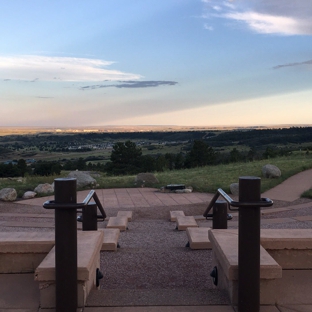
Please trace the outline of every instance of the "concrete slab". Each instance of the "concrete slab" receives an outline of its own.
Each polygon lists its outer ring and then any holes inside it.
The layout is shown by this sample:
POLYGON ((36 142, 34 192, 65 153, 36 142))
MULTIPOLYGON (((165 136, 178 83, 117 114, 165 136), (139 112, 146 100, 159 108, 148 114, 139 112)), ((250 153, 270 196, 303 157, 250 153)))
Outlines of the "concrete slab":
POLYGON ((127 230, 128 222, 128 217, 110 217, 108 222, 106 228, 116 228, 120 230, 121 231, 125 231, 127 230))
POLYGON ((211 243, 208 237, 208 233, 210 229, 211 228, 197 227, 187 227, 186 232, 190 248, 193 249, 211 249, 212 247, 211 243))
POLYGON ((103 229, 98 229, 104 233, 102 248, 101 246, 101 251, 117 251, 118 245, 118 241, 120 233, 120 230, 118 229, 113 228, 109 229, 105 228, 103 229))
MULTIPOLYGON (((260 312, 280 312, 280 311, 276 306, 270 305, 261 305, 260 308, 260 312)), ((235 312, 239 312, 238 308, 236 305, 234 308, 235 312)))
POLYGON ((0 225, 7 227, 30 228, 53 228, 55 227, 55 223, 53 222, 28 222, 22 221, 24 222, 16 221, 5 221, 0 225))
MULTIPOLYGON (((209 238, 212 244, 214 253, 218 259, 228 280, 238 280, 238 238, 237 231, 225 230, 209 230, 209 238)), ((260 279, 274 279, 282 277, 282 268, 278 264, 266 251, 261 245, 260 248, 260 279)))
POLYGON ((297 221, 292 218, 276 218, 272 219, 261 219, 261 224, 271 224, 286 223, 295 222, 297 221))
POLYGON ((133 214, 132 211, 118 211, 117 216, 118 217, 127 217, 129 222, 133 221, 132 220, 132 218, 133 214))
POLYGON ((198 227, 198 225, 194 217, 192 216, 178 216, 177 219, 177 229, 180 231, 186 230, 189 227, 198 227))
POLYGON ((312 216, 296 216, 298 217, 293 217, 293 219, 300 221, 312 221, 312 216))
POLYGON ((38 284, 34 281, 34 277, 33 272, 29 274, 0 274, 0 311, 5 311, 11 309, 10 311, 37 312, 39 307, 39 291, 38 284))
POLYGON ((100 307, 102 308, 86 307, 83 312, 205 312, 209 311, 210 312, 232 312, 235 310, 230 306, 213 306, 207 306, 156 306, 134 307, 100 307))
MULTIPOLYGON (((278 310, 277 307, 270 305, 261 305, 260 308, 260 312, 280 312, 279 308, 278 310)), ((236 307, 235 305, 234 310, 235 312, 239 312, 237 305, 236 307)))
POLYGON ((260 235, 261 245, 266 249, 304 249, 304 250, 308 249, 312 249, 312 229, 261 229, 261 233, 260 235))
POLYGON ((183 217, 185 216, 184 211, 178 210, 180 211, 170 211, 170 220, 171 222, 175 222, 177 221, 177 217, 179 216, 183 216, 183 217))
MULTIPOLYGON (((83 232, 78 232, 77 235, 77 279, 80 281, 85 281, 89 279, 89 272, 93 264, 94 260, 97 256, 97 252, 99 239, 103 243, 103 235, 104 235, 102 231, 85 231, 83 232)), ((36 270, 35 275, 35 279, 38 281, 55 281, 55 246, 49 253, 44 259, 36 270)))
POLYGON ((312 305, 278 305, 278 308, 280 312, 311 312, 312 310, 312 305))

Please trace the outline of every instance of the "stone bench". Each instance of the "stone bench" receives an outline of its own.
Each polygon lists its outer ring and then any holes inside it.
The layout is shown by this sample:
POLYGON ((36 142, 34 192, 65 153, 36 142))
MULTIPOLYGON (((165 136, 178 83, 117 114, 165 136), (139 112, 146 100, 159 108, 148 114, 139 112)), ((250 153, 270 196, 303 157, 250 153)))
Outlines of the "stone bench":
POLYGON ((184 211, 170 211, 170 220, 171 222, 175 222, 177 221, 177 217, 179 216, 183 216, 183 217, 185 216, 184 211))
POLYGON ((115 229, 119 229, 121 231, 126 231, 128 228, 128 217, 124 216, 122 217, 110 217, 106 226, 106 228, 115 229))
MULTIPOLYGON (((100 252, 103 242, 103 231, 88 231, 80 232, 77 233, 77 261, 78 299, 78 307, 82 307, 85 305, 87 297, 92 288, 96 288, 96 269, 100 267, 100 252)), ((40 264, 35 271, 35 280, 39 282, 40 298, 40 305, 42 309, 51 308, 55 308, 55 246, 48 254, 40 264)))
MULTIPOLYGON (((232 230, 218 229, 218 230, 209 230, 209 238, 212 244, 213 256, 213 260, 212 269, 215 265, 218 270, 218 288, 227 290, 232 304, 237 304, 238 300, 238 230, 232 230)), ((276 300, 275 294, 276 290, 277 281, 281 279, 282 275, 282 268, 269 254, 262 246, 259 246, 260 250, 260 304, 275 304, 276 300)))
POLYGON ((198 225, 194 217, 195 216, 177 216, 176 221, 176 229, 180 231, 185 231, 187 228, 192 227, 198 227, 198 225))
POLYGON ((297 305, 301 304, 312 305, 312 299, 311 291, 312 287, 312 229, 262 229, 260 238, 261 244, 282 268, 282 278, 277 281, 275 293, 277 304, 293 304, 297 305))
POLYGON ((129 222, 133 221, 132 220, 132 218, 133 214, 132 211, 118 211, 117 216, 118 217, 127 217, 129 222))
POLYGON ((260 239, 261 244, 272 257, 281 265, 283 269, 312 269, 312 229, 262 229, 260 239))
POLYGON ((189 227, 186 229, 186 233, 188 238, 188 242, 186 246, 191 248, 192 249, 211 249, 211 244, 208 235, 208 233, 211 228, 205 227, 189 227))
POLYGON ((117 248, 119 247, 118 238, 119 240, 120 230, 116 228, 108 228, 110 229, 105 228, 104 229, 100 229, 104 234, 103 241, 101 249, 101 251, 117 251, 117 248))
POLYGON ((34 272, 38 266, 54 246, 55 236, 54 232, 0 232, 0 273, 21 273, 34 272))
POLYGON ((114 229, 118 229, 121 231, 126 231, 128 228, 128 222, 132 221, 132 211, 119 211, 116 217, 109 217, 108 222, 106 226, 106 228, 114 229))

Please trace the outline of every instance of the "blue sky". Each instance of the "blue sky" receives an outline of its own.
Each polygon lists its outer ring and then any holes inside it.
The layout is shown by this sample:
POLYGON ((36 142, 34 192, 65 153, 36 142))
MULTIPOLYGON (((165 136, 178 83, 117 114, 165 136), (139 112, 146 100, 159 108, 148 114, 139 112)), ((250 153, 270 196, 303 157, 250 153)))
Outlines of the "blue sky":
POLYGON ((312 124, 312 3, 306 0, 151 0, 68 0, 64 1, 56 0, 0 0, 0 84, 1 126, 51 126, 60 127, 122 125, 174 125, 197 126, 295 124, 312 124))

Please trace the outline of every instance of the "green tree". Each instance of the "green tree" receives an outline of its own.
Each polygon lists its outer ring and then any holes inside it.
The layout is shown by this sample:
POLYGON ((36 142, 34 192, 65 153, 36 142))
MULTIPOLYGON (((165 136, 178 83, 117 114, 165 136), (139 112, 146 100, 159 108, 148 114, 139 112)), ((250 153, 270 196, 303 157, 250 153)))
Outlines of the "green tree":
POLYGON ((25 160, 23 159, 19 159, 17 165, 18 170, 21 176, 24 177, 25 173, 29 170, 27 170, 27 165, 25 160))
POLYGON ((186 167, 198 167, 215 164, 214 163, 216 159, 216 155, 213 149, 208 144, 201 140, 195 140, 191 149, 189 153, 187 154, 185 163, 186 167))
POLYGON ((233 148, 230 153, 230 162, 237 162, 241 160, 242 160, 242 156, 240 152, 235 148, 233 148))
POLYGON ((108 174, 119 175, 134 174, 139 172, 141 168, 140 163, 140 159, 142 155, 142 152, 141 148, 137 147, 135 143, 128 140, 129 141, 123 142, 118 142, 114 144, 110 159, 111 161, 106 164, 106 169, 108 174))

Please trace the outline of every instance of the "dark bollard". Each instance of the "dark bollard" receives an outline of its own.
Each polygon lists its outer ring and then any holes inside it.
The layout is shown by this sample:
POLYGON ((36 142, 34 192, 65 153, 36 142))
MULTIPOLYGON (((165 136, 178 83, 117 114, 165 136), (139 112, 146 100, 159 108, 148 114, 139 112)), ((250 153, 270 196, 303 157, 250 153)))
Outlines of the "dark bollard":
MULTIPOLYGON (((238 264, 239 268, 238 277, 238 308, 239 312, 259 312, 260 306, 260 205, 243 205, 239 207, 239 247, 238 264)), ((239 178, 239 203, 245 203, 260 202, 261 198, 261 193, 260 189, 261 185, 261 179, 257 177, 251 177, 247 176, 239 178)))
POLYGON ((95 203, 89 203, 87 206, 82 208, 82 230, 85 231, 97 231, 98 228, 97 223, 97 204, 95 203))
POLYGON ((217 200, 213 206, 213 220, 212 225, 213 223, 213 229, 227 229, 227 225, 228 213, 227 215, 228 204, 226 201, 218 200, 217 200))
POLYGON ((55 195, 55 201, 50 203, 45 203, 43 208, 55 209, 55 259, 56 307, 56 311, 61 312, 76 312, 78 299, 77 288, 77 233, 76 210, 77 197, 76 188, 76 179, 54 179, 55 195))

